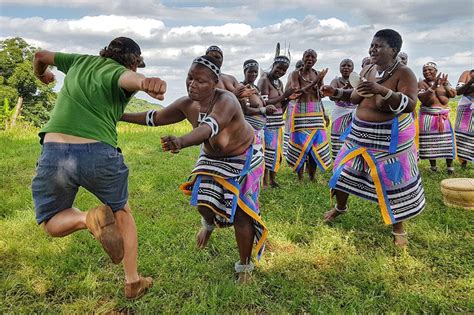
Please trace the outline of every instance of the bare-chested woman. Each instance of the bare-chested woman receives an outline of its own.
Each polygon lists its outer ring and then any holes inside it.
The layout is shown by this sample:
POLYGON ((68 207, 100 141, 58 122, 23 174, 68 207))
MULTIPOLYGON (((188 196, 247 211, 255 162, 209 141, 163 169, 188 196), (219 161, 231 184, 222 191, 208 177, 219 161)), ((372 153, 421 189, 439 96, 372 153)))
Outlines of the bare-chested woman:
MULTIPOLYGON (((221 72, 220 71, 219 80, 219 81, 216 87, 216 88, 223 89, 229 91, 233 93, 235 89, 239 87, 239 83, 236 78, 231 75, 225 74, 221 72)), ((223 62, 223 52, 218 46, 212 45, 206 50, 206 55, 215 58, 217 62, 217 64, 221 69, 223 62)))
POLYGON ((255 81, 258 75, 259 65, 257 61, 253 59, 250 59, 245 61, 243 65, 244 77, 244 81, 242 81, 240 86, 235 90, 235 95, 238 97, 241 104, 245 119, 254 129, 258 140, 263 143, 264 132, 263 129, 266 123, 266 114, 272 114, 277 110, 276 107, 270 104, 267 106, 260 92, 259 88, 255 85, 255 81), (241 96, 245 94, 250 88, 252 91, 251 95, 247 96, 241 96))
MULTIPOLYGON (((284 134, 283 145, 283 154, 286 158, 286 156, 288 149, 288 145, 291 132, 291 113, 293 112, 293 108, 294 102, 290 101, 287 106, 286 109, 284 116, 285 118, 284 134)), ((297 71, 303 67, 303 62, 302 60, 298 60, 295 65, 295 67, 294 71, 297 71)), ((291 88, 291 81, 290 76, 288 76, 286 85, 285 86, 285 91, 291 88)))
POLYGON ((313 69, 317 59, 317 55, 314 50, 309 49, 304 52, 302 60, 304 65, 300 70, 294 71, 290 74, 291 86, 293 90, 298 92, 299 96, 292 107, 292 113, 288 113, 292 118, 290 139, 286 158, 288 163, 298 174, 298 179, 303 180, 303 166, 306 161, 310 180, 314 180, 315 176, 316 168, 319 167, 324 171, 330 166, 331 158, 327 136, 325 128, 329 123, 329 119, 324 110, 319 89, 323 84, 323 79, 327 72, 327 68, 319 72, 313 69))
POLYGON ((203 56, 193 60, 186 81, 188 96, 180 98, 160 111, 150 111, 145 113, 127 114, 122 117, 124 121, 152 126, 166 125, 176 123, 186 119, 192 124, 193 128, 191 132, 180 137, 172 136, 162 137, 162 148, 175 153, 186 147, 202 144, 201 153, 193 171, 193 180, 182 185, 181 189, 187 194, 192 196, 191 204, 196 206, 202 217, 202 228, 197 236, 197 247, 205 248, 216 225, 222 227, 234 225, 235 233, 240 259, 235 265, 235 269, 239 276, 239 282, 246 282, 254 266, 251 261, 252 245, 255 241, 258 258, 262 254, 268 231, 260 216, 258 201, 260 178, 263 171, 263 147, 255 143, 255 135, 252 126, 246 122, 239 103, 235 95, 227 91, 216 88, 219 77, 218 63, 213 57, 203 56))
POLYGON ((349 134, 334 163, 334 170, 329 185, 336 197, 337 203, 334 208, 324 214, 325 222, 333 221, 338 215, 347 212, 347 200, 350 193, 371 201, 378 202, 384 222, 393 226, 394 244, 400 246, 406 245, 408 241, 403 226, 403 221, 415 216, 423 210, 425 203, 424 193, 418 168, 416 146, 414 141, 415 127, 412 113, 415 109, 417 92, 417 79, 409 68, 401 64, 397 57, 403 42, 399 33, 390 29, 383 29, 375 34, 369 50, 372 64, 364 68, 361 73, 362 78, 352 93, 351 102, 358 105, 349 134))
POLYGON ((453 160, 455 157, 455 150, 454 135, 449 116, 450 109, 448 105, 449 99, 456 96, 456 90, 450 85, 446 74, 438 73, 437 66, 434 62, 428 62, 423 67, 423 73, 424 79, 419 81, 418 86, 418 97, 421 103, 419 118, 419 155, 420 159, 429 159, 432 171, 437 172, 436 159, 445 158, 446 162, 448 174, 454 173, 453 160))
POLYGON ((286 74, 290 61, 286 56, 275 56, 271 71, 259 79, 258 86, 267 104, 276 106, 277 111, 270 115, 267 115, 267 122, 264 130, 265 150, 265 172, 263 184, 264 187, 270 186, 276 188, 280 186, 276 181, 276 174, 281 166, 282 156, 283 124, 284 126, 283 115, 292 93, 291 89, 284 91, 283 82, 279 79, 286 74))
POLYGON ((325 85, 321 87, 321 93, 325 96, 329 96, 331 100, 335 102, 335 105, 332 114, 331 139, 331 144, 332 158, 335 159, 344 142, 345 136, 346 136, 352 122, 352 118, 356 109, 357 105, 350 102, 350 96, 353 89, 349 82, 349 75, 354 69, 354 65, 352 59, 343 59, 340 64, 340 69, 341 77, 337 77, 331 81, 330 86, 325 85))
POLYGON ((474 163, 474 69, 463 71, 456 86, 457 94, 462 96, 458 104, 455 125, 455 130, 457 150, 457 155, 461 162, 462 168, 465 168, 468 162, 474 163))

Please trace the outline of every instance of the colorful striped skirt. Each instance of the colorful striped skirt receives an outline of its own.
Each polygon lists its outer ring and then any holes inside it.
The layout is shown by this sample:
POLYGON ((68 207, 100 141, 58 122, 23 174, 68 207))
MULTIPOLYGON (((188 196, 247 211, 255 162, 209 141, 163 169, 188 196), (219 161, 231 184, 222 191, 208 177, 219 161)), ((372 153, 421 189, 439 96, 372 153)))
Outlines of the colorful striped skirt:
POLYGON ((321 102, 312 102, 308 103, 296 103, 291 114, 291 131, 286 158, 287 162, 294 171, 299 171, 307 159, 311 157, 319 168, 324 171, 328 169, 331 163, 331 156, 326 132, 324 119, 321 102))
POLYGON ((264 129, 264 147, 265 165, 265 169, 275 172, 279 172, 278 171, 281 165, 282 157, 283 126, 284 125, 283 116, 281 109, 280 108, 278 112, 271 115, 267 115, 267 122, 264 129))
POLYGON ((420 109, 419 118, 419 155, 420 159, 428 159, 432 160, 444 158, 447 159, 455 159, 455 146, 453 129, 449 119, 449 109, 444 109, 437 107, 426 107, 422 106, 420 109))
POLYGON ((349 102, 337 101, 333 110, 332 116, 331 135, 331 146, 332 158, 335 159, 344 142, 344 139, 347 135, 350 130, 350 127, 352 122, 352 118, 356 110, 357 106, 349 102))
POLYGON ((473 112, 474 106, 473 98, 469 97, 463 96, 458 103, 457 112, 455 123, 455 134, 457 150, 457 158, 474 163, 474 116, 473 112))
POLYGON ((287 106, 284 119, 285 123, 284 127, 283 144, 283 155, 286 156, 288 149, 288 145, 291 132, 291 114, 293 110, 295 103, 295 101, 290 101, 287 106))
POLYGON ((209 157, 202 150, 189 181, 182 184, 180 188, 185 194, 191 196, 191 205, 207 207, 215 213, 214 222, 218 227, 227 227, 233 225, 237 207, 243 211, 252 218, 255 231, 255 249, 259 260, 264 250, 264 244, 267 237, 268 231, 260 215, 259 203, 260 181, 263 171, 263 147, 257 140, 244 153, 238 156, 221 158, 209 157))
POLYGON ((335 161, 333 174, 329 183, 330 188, 358 196, 379 204, 382 216, 385 224, 394 224, 412 218, 421 212, 425 205, 425 198, 420 175, 417 164, 417 153, 414 141, 415 133, 413 114, 403 114, 398 117, 386 122, 378 123, 362 121, 355 116, 348 136, 335 161))

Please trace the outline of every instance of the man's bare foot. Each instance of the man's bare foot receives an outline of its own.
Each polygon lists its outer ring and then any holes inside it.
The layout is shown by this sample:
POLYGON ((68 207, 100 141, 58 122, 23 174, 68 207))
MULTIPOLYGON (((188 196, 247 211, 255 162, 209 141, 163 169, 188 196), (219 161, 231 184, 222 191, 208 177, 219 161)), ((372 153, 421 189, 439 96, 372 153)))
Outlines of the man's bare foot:
POLYGON ((212 230, 210 231, 203 227, 198 233, 196 237, 196 244, 199 249, 203 249, 206 247, 210 237, 212 233, 212 230))
POLYGON ((125 286, 125 297, 128 299, 136 299, 142 296, 148 289, 152 287, 153 283, 153 279, 150 277, 139 277, 139 280, 133 283, 126 283, 125 286))
POLYGON ((343 210, 339 210, 335 205, 335 207, 328 211, 324 214, 324 223, 329 223, 334 221, 336 217, 343 214, 347 211, 347 207, 343 210))
POLYGON ((408 241, 407 234, 406 232, 398 233, 392 231, 394 245, 398 247, 404 247, 408 245, 408 241))

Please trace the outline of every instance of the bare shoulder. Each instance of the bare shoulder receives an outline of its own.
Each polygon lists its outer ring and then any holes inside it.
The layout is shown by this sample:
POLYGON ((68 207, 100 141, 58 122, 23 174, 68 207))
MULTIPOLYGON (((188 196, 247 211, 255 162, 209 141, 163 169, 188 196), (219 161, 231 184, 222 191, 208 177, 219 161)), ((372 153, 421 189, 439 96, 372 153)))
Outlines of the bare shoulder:
POLYGON ((261 75, 259 79, 257 85, 260 90, 262 90, 269 84, 269 80, 267 76, 265 75, 261 75))
POLYGON ((233 76, 228 74, 221 73, 221 77, 225 80, 229 82, 236 83, 238 83, 237 79, 233 76))
POLYGON ((238 106, 238 108, 240 108, 240 104, 238 101, 237 97, 232 93, 226 90, 220 89, 216 89, 216 103, 226 104, 227 106, 232 105, 238 106))
POLYGON ((410 80, 417 82, 417 81, 416 77, 414 73, 409 67, 402 65, 399 69, 395 74, 399 79, 403 79, 410 80))
POLYGON ((375 69, 375 65, 373 64, 369 64, 362 68, 361 73, 360 71, 360 76, 364 77, 374 69, 375 69))
POLYGON ((170 107, 171 105, 179 107, 186 107, 192 104, 193 102, 191 98, 188 97, 190 96, 184 96, 177 99, 172 103, 171 102, 170 107))
POLYGON ((418 87, 420 88, 424 87, 428 85, 425 81, 426 80, 420 79, 418 82, 418 87))
POLYGON ((471 70, 465 70, 460 76, 458 82, 461 82, 466 83, 468 80, 469 82, 470 71, 471 70))
POLYGON ((299 71, 295 70, 291 72, 289 76, 291 78, 297 78, 298 76, 298 72, 299 71))
POLYGON ((182 97, 181 97, 172 102, 169 106, 168 106, 164 108, 176 109, 184 113, 190 112, 188 111, 191 110, 193 102, 188 96, 184 96, 182 97))
POLYGON ((262 83, 269 82, 269 79, 267 75, 261 75, 259 79, 258 83, 262 83))

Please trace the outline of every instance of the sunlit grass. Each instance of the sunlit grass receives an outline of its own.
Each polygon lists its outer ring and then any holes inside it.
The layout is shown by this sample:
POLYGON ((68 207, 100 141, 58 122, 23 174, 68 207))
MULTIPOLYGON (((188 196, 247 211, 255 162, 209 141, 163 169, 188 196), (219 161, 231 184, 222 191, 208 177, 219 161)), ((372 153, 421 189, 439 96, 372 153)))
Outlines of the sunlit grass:
MULTIPOLYGON (((251 285, 236 287, 233 265, 238 258, 233 229, 216 230, 206 251, 198 251, 195 247, 195 234, 199 227, 199 216, 188 200, 178 189, 179 184, 186 180, 198 154, 198 148, 186 149, 175 155, 161 151, 159 137, 166 134, 181 134, 191 129, 186 123, 162 128, 149 128, 122 124, 119 128, 119 142, 130 170, 130 200, 139 231, 140 273, 155 277, 155 284, 150 293, 134 303, 123 299, 123 277, 121 267, 112 265, 89 233, 84 231, 65 238, 49 238, 35 222, 30 187, 40 149, 34 129, 17 129, 0 134, 1 155, 0 210, 0 292, 0 313, 102 313, 112 310, 127 310, 139 313, 299 313, 356 312, 360 313, 405 312, 449 313, 474 311, 474 261, 473 212, 443 206, 439 182, 447 176, 440 160, 440 173, 430 174, 428 163, 422 162, 420 166, 428 202, 425 211, 418 217, 407 223, 411 244, 405 251, 393 248, 389 227, 383 225, 377 205, 351 197, 349 212, 332 225, 322 224, 322 214, 331 206, 327 185, 329 174, 318 174, 317 183, 298 183, 294 174, 285 166, 278 175, 281 189, 263 191, 261 195, 262 214, 270 230, 269 244, 251 285)), ((96 198, 81 189, 75 205, 85 210, 98 204, 96 198)), ((473 165, 463 172, 456 162, 456 177, 474 177, 473 165)))

